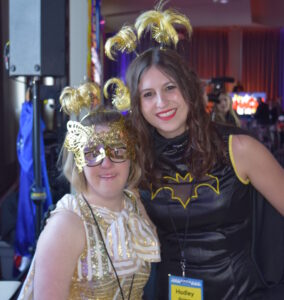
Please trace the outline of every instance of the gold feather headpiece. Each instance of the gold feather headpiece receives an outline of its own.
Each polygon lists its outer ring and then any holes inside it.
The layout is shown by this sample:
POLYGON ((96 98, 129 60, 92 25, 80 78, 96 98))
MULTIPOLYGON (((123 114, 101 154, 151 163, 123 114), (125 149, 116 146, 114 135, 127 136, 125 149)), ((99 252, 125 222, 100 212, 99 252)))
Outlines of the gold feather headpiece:
POLYGON ((116 50, 129 53, 133 51, 137 48, 137 42, 141 39, 143 32, 149 30, 153 39, 163 47, 168 46, 172 44, 176 47, 179 39, 177 30, 175 29, 174 25, 183 26, 186 30, 190 38, 192 31, 192 27, 188 18, 188 17, 174 10, 168 9, 162 12, 162 2, 155 9, 142 13, 136 20, 134 27, 136 31, 135 33, 132 26, 125 26, 113 37, 107 40, 105 47, 105 53, 110 59, 114 60, 114 55, 116 50))
POLYGON ((73 113, 78 116, 83 107, 87 108, 89 110, 97 106, 101 103, 100 86, 97 84, 92 82, 88 82, 81 85, 77 88, 69 87, 65 87, 62 92, 59 99, 61 105, 61 109, 67 114, 69 115, 73 113))
POLYGON ((169 45, 172 43, 176 46, 179 40, 177 32, 173 25, 176 24, 184 26, 190 38, 192 32, 192 28, 188 18, 184 15, 178 12, 169 9, 165 11, 151 10, 141 14, 136 20, 135 25, 137 32, 138 39, 140 39, 143 33, 146 29, 150 29, 153 39, 157 42, 163 47, 165 45, 169 45))
POLYGON ((116 53, 115 51, 117 50, 122 52, 126 51, 128 53, 135 51, 137 44, 137 39, 136 35, 131 26, 123 26, 119 32, 114 36, 108 39, 105 45, 105 52, 108 57, 112 60, 115 60, 113 55, 117 54, 116 53))
POLYGON ((109 86, 114 85, 116 86, 112 98, 112 104, 120 111, 125 111, 129 110, 130 106, 130 94, 128 89, 120 78, 112 78, 107 81, 104 86, 104 94, 105 98, 109 98, 108 89, 109 86))

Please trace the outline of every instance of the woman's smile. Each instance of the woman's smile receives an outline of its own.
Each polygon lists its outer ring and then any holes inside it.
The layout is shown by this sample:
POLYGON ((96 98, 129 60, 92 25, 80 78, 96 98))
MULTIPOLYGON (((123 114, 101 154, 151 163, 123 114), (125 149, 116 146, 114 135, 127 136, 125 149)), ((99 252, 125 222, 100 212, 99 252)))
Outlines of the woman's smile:
POLYGON ((163 111, 161 112, 156 114, 157 116, 158 117, 163 120, 168 121, 166 120, 171 120, 176 114, 177 109, 169 109, 171 110, 163 111))

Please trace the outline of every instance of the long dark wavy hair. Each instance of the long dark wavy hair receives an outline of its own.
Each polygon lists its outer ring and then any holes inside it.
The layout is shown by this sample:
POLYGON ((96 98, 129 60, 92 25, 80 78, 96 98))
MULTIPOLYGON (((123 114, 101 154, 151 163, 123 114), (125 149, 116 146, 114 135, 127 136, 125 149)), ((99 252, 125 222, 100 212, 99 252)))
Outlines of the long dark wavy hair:
POLYGON ((186 122, 187 123, 189 143, 185 155, 186 162, 189 170, 193 176, 199 178, 206 174, 213 167, 215 163, 226 160, 223 140, 217 132, 214 123, 211 122, 209 114, 205 111, 205 101, 201 82, 195 72, 189 68, 188 64, 184 60, 175 50, 155 48, 152 48, 145 52, 134 60, 128 68, 127 77, 127 84, 129 88, 131 97, 132 123, 135 129, 138 140, 138 157, 143 168, 143 173, 144 182, 152 182, 156 181, 155 168, 155 156, 153 140, 153 134, 155 130, 145 119, 141 111, 140 95, 138 87, 142 73, 152 66, 156 67, 171 78, 176 82, 188 106, 189 110, 186 122))

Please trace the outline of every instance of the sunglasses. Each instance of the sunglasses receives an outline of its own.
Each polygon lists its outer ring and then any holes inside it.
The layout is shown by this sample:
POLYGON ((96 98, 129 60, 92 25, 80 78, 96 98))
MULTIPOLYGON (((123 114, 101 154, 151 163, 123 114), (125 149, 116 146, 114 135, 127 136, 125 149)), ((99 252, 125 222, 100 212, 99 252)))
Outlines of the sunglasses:
POLYGON ((115 147, 100 145, 92 149, 87 149, 84 151, 84 155, 87 166, 91 167, 100 165, 103 161, 105 157, 107 157, 114 163, 121 163, 126 161, 129 157, 127 149, 125 146, 115 147))

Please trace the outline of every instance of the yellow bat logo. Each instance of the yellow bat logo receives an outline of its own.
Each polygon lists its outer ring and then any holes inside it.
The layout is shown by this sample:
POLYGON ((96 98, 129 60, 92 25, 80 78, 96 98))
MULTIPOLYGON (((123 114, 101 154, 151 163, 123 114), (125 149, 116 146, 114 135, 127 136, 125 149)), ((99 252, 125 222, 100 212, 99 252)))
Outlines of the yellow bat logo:
MULTIPOLYGON (((190 200, 194 198, 198 198, 198 189, 205 186, 210 188, 211 189, 218 195, 220 194, 219 187, 219 181, 217 177, 207 173, 202 183, 200 183, 193 187, 193 192, 191 196, 192 197, 185 198, 184 193, 181 193, 185 190, 181 188, 179 189, 169 186, 166 185, 159 188, 155 191, 153 191, 153 187, 152 185, 151 200, 154 200, 158 193, 162 190, 169 190, 171 193, 171 198, 174 200, 178 200, 184 208, 185 209, 190 201, 190 200)), ((190 173, 188 173, 184 176, 183 176, 178 173, 177 172, 175 177, 165 176, 162 178, 168 181, 166 182, 170 185, 177 184, 179 188, 180 187, 182 186, 178 184, 186 183, 190 183, 194 180, 190 173)))

